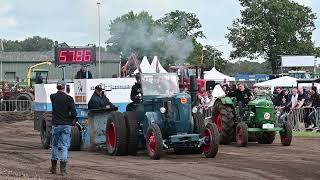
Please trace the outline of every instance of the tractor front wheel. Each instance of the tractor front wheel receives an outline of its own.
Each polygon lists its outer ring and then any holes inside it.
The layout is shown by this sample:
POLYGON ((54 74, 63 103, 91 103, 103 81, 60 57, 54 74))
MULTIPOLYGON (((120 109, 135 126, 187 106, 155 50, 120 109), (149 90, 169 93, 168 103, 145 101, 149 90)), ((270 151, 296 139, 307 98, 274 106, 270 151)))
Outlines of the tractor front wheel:
POLYGON ((243 147, 247 146, 248 142, 248 128, 246 124, 247 123, 241 122, 236 126, 236 142, 239 147, 243 147))
POLYGON ((194 127, 194 132, 199 134, 203 135, 205 130, 205 122, 201 113, 199 112, 195 113, 193 113, 194 127))
POLYGON ((45 112, 47 113, 43 113, 39 118, 41 121, 41 127, 40 132, 41 142, 44 149, 48 149, 50 148, 51 136, 51 132, 52 128, 49 123, 52 121, 52 116, 51 112, 45 112))
POLYGON ((284 125, 284 130, 279 132, 282 145, 285 146, 290 146, 292 139, 292 124, 289 122, 285 122, 284 125))
POLYGON ((213 158, 217 155, 219 146, 219 133, 216 125, 212 123, 209 122, 206 126, 206 128, 204 132, 204 136, 206 144, 207 145, 204 145, 202 150, 203 150, 204 155, 208 158, 213 158))
POLYGON ((276 133, 274 132, 260 132, 256 133, 257 140, 259 144, 272 144, 275 138, 276 133))
POLYGON ((163 145, 162 135, 160 129, 158 125, 154 123, 152 123, 149 127, 147 131, 146 141, 146 145, 147 147, 148 153, 151 159, 157 160, 160 159, 161 153, 162 153, 163 145))
POLYGON ((109 116, 108 117, 106 127, 106 142, 107 150, 110 155, 115 155, 119 156, 121 155, 125 155, 127 150, 127 149, 126 126, 125 121, 123 116, 122 113, 118 112, 111 112, 109 116))

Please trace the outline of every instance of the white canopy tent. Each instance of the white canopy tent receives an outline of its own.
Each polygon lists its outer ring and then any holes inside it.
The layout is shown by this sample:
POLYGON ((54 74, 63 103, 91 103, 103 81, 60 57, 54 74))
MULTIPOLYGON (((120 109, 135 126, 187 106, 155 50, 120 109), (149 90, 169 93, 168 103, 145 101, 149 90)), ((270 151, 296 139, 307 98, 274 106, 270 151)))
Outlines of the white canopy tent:
POLYGON ((289 76, 284 76, 279 78, 278 78, 267 81, 262 82, 254 84, 254 86, 259 87, 270 87, 273 92, 274 87, 293 87, 297 85, 297 79, 289 76))
MULTIPOLYGON (((152 73, 152 69, 147 57, 145 56, 144 55, 142 62, 140 64, 140 68, 143 74, 144 73, 152 73)), ((137 68, 134 72, 134 74, 138 73, 139 71, 137 68)))
POLYGON ((218 81, 223 82, 225 80, 229 81, 233 81, 236 80, 232 77, 226 75, 222 73, 215 69, 215 67, 214 67, 209 71, 205 72, 204 77, 205 79, 218 81))
POLYGON ((160 63, 160 62, 157 57, 158 56, 154 56, 153 60, 151 64, 151 71, 154 73, 167 73, 167 72, 162 66, 160 63))

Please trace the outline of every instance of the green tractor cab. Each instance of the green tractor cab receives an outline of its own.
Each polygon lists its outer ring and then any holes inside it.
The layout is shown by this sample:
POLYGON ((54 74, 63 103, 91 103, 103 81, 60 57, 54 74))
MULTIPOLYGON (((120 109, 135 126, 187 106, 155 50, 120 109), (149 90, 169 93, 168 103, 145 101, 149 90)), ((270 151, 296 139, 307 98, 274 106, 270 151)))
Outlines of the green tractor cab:
POLYGON ((247 105, 244 110, 245 112, 244 118, 236 123, 235 133, 236 137, 236 142, 238 146, 242 147, 247 145, 249 136, 255 136, 258 143, 263 144, 272 144, 275 138, 276 132, 279 132, 281 139, 282 145, 287 146, 291 145, 292 135, 292 126, 290 122, 286 122, 278 125, 276 115, 273 104, 270 97, 266 95, 257 96, 254 100, 249 101, 247 105))
MULTIPOLYGON (((211 158, 215 157, 218 151, 218 138, 219 134, 215 125, 209 122, 205 127, 204 118, 198 113, 192 113, 191 104, 191 98, 189 94, 185 93, 180 93, 177 74, 171 73, 167 73, 163 74, 160 73, 156 74, 142 74, 141 78, 142 92, 142 102, 137 104, 130 104, 127 108, 128 112, 123 113, 128 134, 128 140, 127 144, 128 150, 128 154, 137 154, 138 144, 146 148, 151 159, 159 159, 163 150, 173 148, 176 153, 203 153, 206 157, 211 158)), ((118 134, 111 132, 120 132, 121 127, 116 124, 107 129, 107 139, 110 142, 115 142, 113 147, 108 150, 109 154, 113 155, 117 155, 117 146, 118 134)))
POLYGON ((36 84, 45 83, 45 84, 48 83, 48 74, 49 70, 47 69, 32 69, 31 80, 31 87, 33 88, 35 83, 36 84))

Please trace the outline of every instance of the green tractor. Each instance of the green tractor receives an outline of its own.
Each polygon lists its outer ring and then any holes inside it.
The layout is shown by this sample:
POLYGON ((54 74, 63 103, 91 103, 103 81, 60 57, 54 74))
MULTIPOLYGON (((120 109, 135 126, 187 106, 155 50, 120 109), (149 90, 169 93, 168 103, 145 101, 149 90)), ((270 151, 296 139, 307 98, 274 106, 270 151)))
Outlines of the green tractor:
POLYGON ((244 117, 240 119, 239 112, 239 108, 237 105, 235 98, 228 97, 218 98, 215 103, 213 110, 212 120, 217 126, 218 130, 220 134, 220 143, 224 144, 228 144, 235 140, 238 146, 243 147, 247 145, 248 141, 256 141, 261 144, 272 144, 275 138, 276 132, 279 132, 281 139, 282 145, 287 146, 291 145, 292 135, 292 126, 290 122, 286 122, 278 124, 273 104, 270 97, 266 95, 259 95, 253 100, 249 101, 244 110, 244 117))

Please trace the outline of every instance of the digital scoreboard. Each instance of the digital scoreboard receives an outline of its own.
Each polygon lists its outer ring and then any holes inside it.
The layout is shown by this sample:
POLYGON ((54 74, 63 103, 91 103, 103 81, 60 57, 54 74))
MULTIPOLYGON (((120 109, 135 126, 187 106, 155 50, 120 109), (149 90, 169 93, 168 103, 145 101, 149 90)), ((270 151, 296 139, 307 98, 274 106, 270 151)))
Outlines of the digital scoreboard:
POLYGON ((54 56, 56 66, 67 64, 84 64, 82 65, 89 64, 95 64, 96 62, 96 50, 95 46, 87 46, 85 47, 55 47, 55 51, 54 56))

